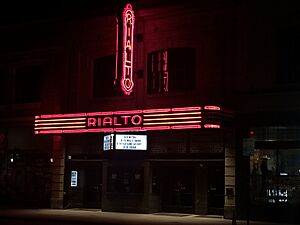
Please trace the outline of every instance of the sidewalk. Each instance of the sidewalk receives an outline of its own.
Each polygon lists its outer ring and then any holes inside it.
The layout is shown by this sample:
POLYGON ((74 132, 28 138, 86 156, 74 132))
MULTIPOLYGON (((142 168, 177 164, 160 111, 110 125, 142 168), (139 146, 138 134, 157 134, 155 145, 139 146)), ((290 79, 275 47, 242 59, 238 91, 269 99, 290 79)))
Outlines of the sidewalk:
MULTIPOLYGON (((39 222, 43 221, 54 222, 69 222, 89 224, 115 224, 138 225, 146 225, 150 224, 157 225, 169 225, 173 224, 180 225, 232 225, 232 220, 224 219, 223 217, 211 216, 202 216, 190 214, 165 213, 145 214, 124 213, 106 212, 101 212, 100 210, 76 209, 9 209, 11 210, 2 209, 0 212, 0 225, 1 223, 1 219, 26 220, 34 221, 38 220, 39 222)), ((280 223, 274 223, 254 221, 250 221, 250 225, 277 225, 280 223)), ((246 225, 248 222, 239 220, 235 222, 238 225, 246 225)), ((286 225, 292 225, 290 224, 283 224, 286 225)))

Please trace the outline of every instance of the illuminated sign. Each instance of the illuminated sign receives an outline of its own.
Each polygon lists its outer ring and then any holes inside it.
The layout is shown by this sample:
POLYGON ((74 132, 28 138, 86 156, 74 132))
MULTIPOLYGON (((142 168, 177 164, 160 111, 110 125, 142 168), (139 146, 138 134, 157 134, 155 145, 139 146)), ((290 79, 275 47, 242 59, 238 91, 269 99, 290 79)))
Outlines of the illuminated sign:
POLYGON ((103 138, 103 149, 104 151, 113 149, 114 135, 112 134, 108 135, 105 135, 103 138))
POLYGON ((126 131, 136 131, 159 130, 182 129, 216 128, 221 128, 220 121, 222 119, 220 113, 220 107, 208 108, 207 109, 196 106, 194 107, 168 108, 138 110, 118 111, 96 112, 84 113, 64 114, 42 115, 35 117, 35 134, 48 134, 71 133, 103 132, 126 131))
POLYGON ((133 90, 134 83, 133 80, 133 42, 134 22, 135 18, 134 16, 134 12, 131 5, 127 4, 124 9, 123 12, 123 31, 122 58, 122 73, 121 86, 124 93, 124 94, 129 95, 133 90))
POLYGON ((163 83, 164 91, 167 92, 168 92, 169 83, 168 68, 168 51, 166 50, 162 52, 163 55, 162 60, 163 76, 163 83))
POLYGON ((78 175, 78 171, 71 171, 71 187, 77 187, 78 175))
POLYGON ((140 135, 122 134, 116 134, 115 137, 115 149, 118 150, 147 150, 147 136, 145 135, 140 135))

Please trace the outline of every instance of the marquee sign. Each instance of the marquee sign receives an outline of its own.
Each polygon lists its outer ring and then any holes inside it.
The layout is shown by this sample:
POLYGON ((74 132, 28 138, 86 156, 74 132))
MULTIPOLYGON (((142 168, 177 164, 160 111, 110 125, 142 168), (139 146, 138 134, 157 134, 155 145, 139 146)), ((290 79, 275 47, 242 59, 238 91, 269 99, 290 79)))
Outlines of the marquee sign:
POLYGON ((96 112, 67 114, 59 114, 35 116, 35 134, 50 134, 73 133, 103 132, 126 131, 136 131, 159 130, 182 129, 216 128, 220 128, 220 122, 216 113, 216 112, 220 111, 220 107, 214 106, 204 106, 203 108, 199 106, 193 107, 169 108, 139 110, 119 111, 96 112))

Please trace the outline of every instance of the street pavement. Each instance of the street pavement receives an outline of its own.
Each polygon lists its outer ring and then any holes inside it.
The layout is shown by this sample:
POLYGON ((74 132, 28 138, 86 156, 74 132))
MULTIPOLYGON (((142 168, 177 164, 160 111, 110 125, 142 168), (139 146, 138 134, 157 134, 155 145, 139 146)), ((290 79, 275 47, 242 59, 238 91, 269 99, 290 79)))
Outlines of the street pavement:
MULTIPOLYGON (((23 224, 94 224, 119 225, 172 225, 247 225, 247 221, 241 220, 234 221, 218 216, 203 216, 191 214, 165 213, 143 214, 128 213, 102 212, 101 210, 89 209, 0 209, 0 225, 9 224, 22 224, 20 223, 9 223, 9 221, 26 221, 28 222, 23 224)), ((292 225, 287 223, 273 223, 257 221, 249 221, 249 225, 292 225)))

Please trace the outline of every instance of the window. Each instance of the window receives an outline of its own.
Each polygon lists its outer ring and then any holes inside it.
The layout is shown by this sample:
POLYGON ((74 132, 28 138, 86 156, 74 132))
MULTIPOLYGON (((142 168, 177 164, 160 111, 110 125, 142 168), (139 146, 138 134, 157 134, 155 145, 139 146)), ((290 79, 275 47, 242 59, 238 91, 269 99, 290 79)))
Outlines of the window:
POLYGON ((300 149, 256 149, 250 156, 251 185, 252 203, 271 204, 300 204, 300 149))
POLYGON ((0 105, 4 105, 6 102, 7 91, 8 79, 8 75, 5 69, 1 68, 0 69, 0 105))
POLYGON ((115 55, 109 55, 111 56, 106 56, 94 59, 93 72, 93 88, 92 95, 94 98, 105 97, 117 96, 120 95, 120 91, 119 87, 118 89, 116 88, 120 86, 119 85, 118 81, 116 85, 114 85, 115 74, 115 55))
POLYGON ((41 93, 41 67, 36 65, 31 65, 29 66, 25 66, 19 67, 16 69, 15 78, 15 103, 35 103, 40 101, 41 93))
POLYGON ((195 88, 195 66, 196 54, 195 49, 191 48, 176 48, 172 49, 168 49, 154 52, 148 54, 148 69, 147 90, 148 94, 175 92, 187 91, 195 88))
POLYGON ((299 77, 300 69, 300 32, 292 28, 290 28, 286 30, 282 32, 282 33, 279 37, 279 64, 278 62, 279 67, 278 82, 283 83, 293 84, 294 82, 300 83, 300 75, 299 77))

